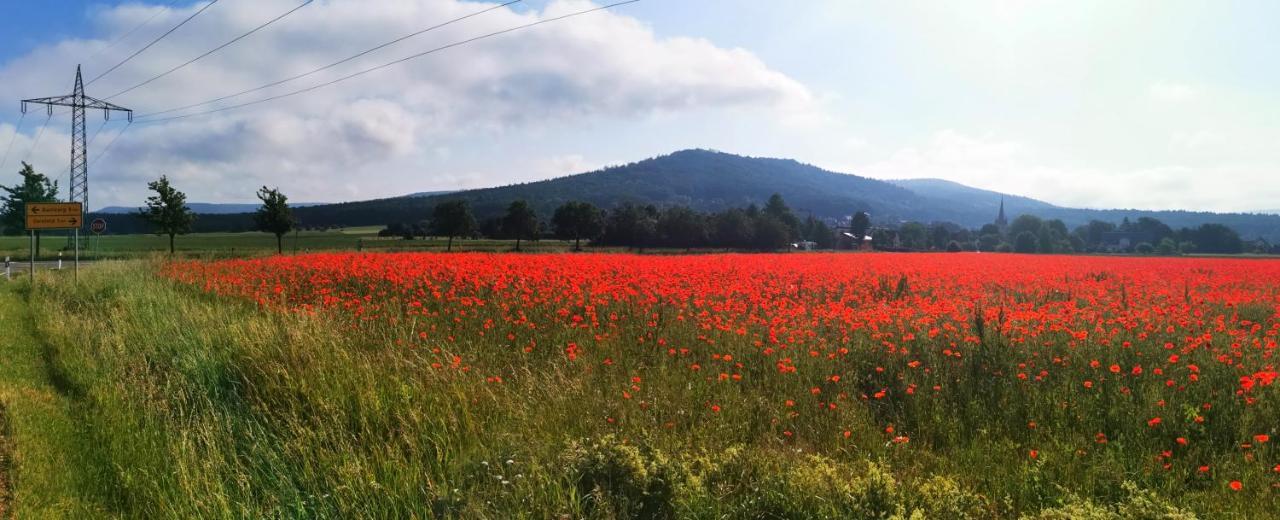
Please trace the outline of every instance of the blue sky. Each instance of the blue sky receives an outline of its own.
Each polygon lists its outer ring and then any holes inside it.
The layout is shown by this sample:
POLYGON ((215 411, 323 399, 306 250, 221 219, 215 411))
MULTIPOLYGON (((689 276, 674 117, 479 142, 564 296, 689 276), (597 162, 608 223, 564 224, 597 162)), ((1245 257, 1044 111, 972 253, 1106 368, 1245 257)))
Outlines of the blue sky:
MULTIPOLYGON (((1277 3, 1056 1, 886 2, 825 0, 785 3, 756 0, 646 0, 611 12, 552 24, 412 62, 329 89, 257 107, 171 123, 133 126, 93 169, 95 202, 136 205, 148 179, 167 173, 197 201, 247 201, 258 184, 279 185, 300 200, 350 200, 419 191, 490 186, 562 175, 693 147, 798 159, 837 171, 881 178, 936 177, 1073 206, 1250 211, 1280 207, 1280 77, 1277 3)), ((376 43, 484 5, 446 0, 321 0, 265 31, 178 73, 116 100, 145 112, 225 95, 338 59, 376 43)), ((17 99, 67 90, 73 63, 94 56, 86 71, 99 71, 191 13, 199 4, 179 0, 142 31, 105 52, 101 49, 155 11, 161 1, 124 3, 107 1, 3 2, 0 18, 0 99, 13 99, 10 110, 0 103, 0 153, 14 135, 17 99)), ((88 90, 102 97, 190 58, 298 4, 295 0, 222 0, 195 21, 88 90)), ((513 24, 597 5, 581 0, 536 0, 395 47, 351 65, 357 68, 513 24)), ((27 117, 0 181, 10 183, 16 160, 28 155, 41 170, 65 174, 67 121, 55 118, 36 148, 29 145, 43 118, 27 117)), ((124 124, 112 121, 90 148, 92 158, 124 124)))

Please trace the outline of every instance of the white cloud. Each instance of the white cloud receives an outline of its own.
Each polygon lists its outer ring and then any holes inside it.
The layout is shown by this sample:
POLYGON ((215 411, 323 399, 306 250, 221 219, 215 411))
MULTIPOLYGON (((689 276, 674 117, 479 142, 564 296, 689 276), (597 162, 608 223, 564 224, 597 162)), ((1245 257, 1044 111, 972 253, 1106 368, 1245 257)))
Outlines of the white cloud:
MULTIPOLYGON (((326 200, 394 195, 464 181, 484 185, 509 184, 514 158, 484 152, 495 162, 488 170, 456 177, 443 162, 485 147, 486 142, 581 124, 603 118, 622 121, 669 113, 729 109, 771 112, 778 121, 809 117, 817 101, 804 85, 770 68, 746 49, 718 47, 705 39, 657 36, 649 27, 620 10, 587 15, 458 47, 303 95, 234 111, 154 125, 135 124, 92 175, 94 204, 133 204, 143 196, 144 180, 167 173, 196 200, 246 200, 258 184, 280 185, 296 200, 326 200)), ((112 101, 144 113, 210 99, 304 72, 401 35, 495 4, 446 0, 334 0, 310 5, 269 28, 191 66, 112 101)), ((0 99, 46 96, 68 89, 71 66, 86 56, 101 51, 96 63, 113 63, 153 36, 142 33, 103 53, 108 43, 161 8, 131 3, 91 13, 100 32, 95 38, 54 41, 0 67, 0 99)), ((164 71, 297 5, 293 0, 264 0, 213 6, 181 30, 88 89, 91 96, 104 97, 164 71)), ((585 0, 553 0, 542 11, 518 12, 504 8, 413 39, 320 75, 231 101, 243 102, 296 89, 455 41, 597 6, 585 0)), ((592 163, 567 152, 557 165, 534 165, 523 170, 559 175, 592 163)), ((153 31, 174 25, 199 6, 164 11, 150 26, 153 31)), ((45 170, 66 169, 62 162, 42 157, 38 166, 45 170)), ((86 80, 100 72, 86 68, 86 80)))
POLYGON ((591 162, 581 155, 577 154, 569 154, 550 157, 541 161, 534 169, 536 178, 547 178, 558 177, 597 170, 602 166, 591 162))
POLYGON ((843 147, 845 150, 854 151, 866 149, 870 143, 864 139, 856 136, 846 138, 843 142, 843 147))
POLYGON ((1274 181, 1275 169, 1261 162, 1225 161, 1203 166, 1171 164, 1142 167, 1110 167, 1058 165, 1042 150, 1022 142, 989 136, 972 137, 953 130, 936 132, 925 146, 904 148, 879 161, 847 167, 846 171, 878 178, 941 178, 976 187, 1031 197, 1064 206, 1094 208, 1187 209, 1217 211, 1236 211, 1274 207, 1276 200, 1280 200, 1280 184, 1274 181))
POLYGON ((1225 135, 1217 131, 1204 129, 1185 132, 1175 132, 1170 139, 1170 149, 1174 151, 1197 152, 1216 150, 1229 146, 1231 143, 1225 135))
POLYGON ((1184 102, 1193 100, 1199 95, 1199 90, 1194 86, 1182 83, 1161 81, 1150 84, 1146 94, 1152 99, 1156 101, 1170 103, 1184 102))

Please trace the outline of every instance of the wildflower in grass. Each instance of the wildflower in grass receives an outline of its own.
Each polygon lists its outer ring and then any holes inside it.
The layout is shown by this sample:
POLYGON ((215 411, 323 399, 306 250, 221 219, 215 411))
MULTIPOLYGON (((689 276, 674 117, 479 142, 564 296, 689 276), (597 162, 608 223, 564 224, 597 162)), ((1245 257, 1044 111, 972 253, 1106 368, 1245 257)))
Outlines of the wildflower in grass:
POLYGON ((1212 479, 1209 467, 1235 467, 1243 457, 1275 466, 1267 429, 1245 435, 1244 444, 1222 445, 1243 423, 1274 408, 1280 314, 1276 309, 1280 261, 979 255, 698 255, 690 256, 433 254, 354 255, 338 253, 206 262, 182 261, 165 264, 162 275, 194 290, 258 303, 262 311, 316 315, 383 349, 421 349, 405 356, 425 355, 433 384, 451 385, 478 410, 491 410, 494 397, 533 410, 548 391, 505 392, 496 374, 520 374, 520 383, 563 385, 565 394, 608 402, 582 402, 584 410, 625 408, 628 416, 607 417, 608 428, 640 439, 675 427, 676 414, 700 402, 713 414, 732 408, 734 417, 759 417, 766 425, 712 425, 791 432, 793 439, 852 439, 852 424, 876 420, 889 444, 906 443, 893 424, 909 425, 918 445, 932 446, 955 425, 957 405, 984 407, 965 424, 989 432, 994 441, 1023 445, 1028 460, 1039 460, 1022 435, 1072 450, 1086 468, 1100 452, 1170 490, 1182 458, 1202 480, 1212 479), (869 280, 910 278, 911 292, 887 300, 869 280), (1024 413, 1027 430, 1012 437, 1003 425, 1024 413), (792 396, 810 392, 814 409, 792 396), (975 314, 983 319, 984 334, 974 332, 975 314), (447 379, 473 371, 488 377, 447 379))
POLYGON ((1234 491, 1240 491, 1243 487, 1242 482, 1238 480, 1234 480, 1229 483, 1229 487, 1234 491))

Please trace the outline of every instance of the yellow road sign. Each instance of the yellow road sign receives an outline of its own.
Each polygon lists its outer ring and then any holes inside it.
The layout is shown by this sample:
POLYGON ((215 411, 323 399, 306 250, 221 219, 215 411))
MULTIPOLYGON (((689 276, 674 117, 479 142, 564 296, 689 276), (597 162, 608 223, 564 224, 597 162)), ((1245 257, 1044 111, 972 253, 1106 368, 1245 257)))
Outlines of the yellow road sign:
POLYGON ((67 229, 75 229, 81 227, 83 220, 81 202, 71 203, 29 203, 25 204, 26 228, 30 230, 67 229))

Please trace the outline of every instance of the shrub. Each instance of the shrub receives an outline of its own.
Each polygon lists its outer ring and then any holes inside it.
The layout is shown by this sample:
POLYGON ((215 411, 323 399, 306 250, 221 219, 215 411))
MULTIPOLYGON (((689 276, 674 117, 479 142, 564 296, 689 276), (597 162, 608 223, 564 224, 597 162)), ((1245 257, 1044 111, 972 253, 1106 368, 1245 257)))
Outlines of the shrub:
POLYGON ((1126 496, 1122 501, 1112 506, 1101 506, 1090 500, 1070 495, 1062 506, 1042 511, 1032 516, 1023 516, 1024 520, 1193 520, 1197 518, 1195 514, 1178 508, 1170 504, 1152 491, 1140 489, 1136 484, 1126 481, 1122 486, 1126 496))
POLYGON ((963 520, 995 517, 991 504, 986 498, 961 487, 955 480, 944 476, 934 476, 919 486, 916 498, 912 503, 913 513, 919 513, 926 518, 931 518, 963 520))
POLYGON ((573 443, 565 453, 564 461, 588 512, 604 518, 669 518, 674 516, 672 508, 673 491, 668 472, 667 459, 658 451, 647 452, 634 445, 625 443, 610 433, 596 440, 585 440, 573 443))
POLYGON ((755 518, 837 518, 888 519, 903 512, 897 483, 885 467, 870 462, 862 472, 856 471, 848 466, 819 455, 809 455, 793 462, 781 472, 771 474, 765 478, 750 511, 738 511, 736 516, 755 518))

